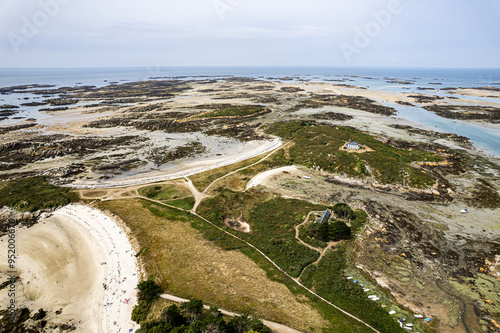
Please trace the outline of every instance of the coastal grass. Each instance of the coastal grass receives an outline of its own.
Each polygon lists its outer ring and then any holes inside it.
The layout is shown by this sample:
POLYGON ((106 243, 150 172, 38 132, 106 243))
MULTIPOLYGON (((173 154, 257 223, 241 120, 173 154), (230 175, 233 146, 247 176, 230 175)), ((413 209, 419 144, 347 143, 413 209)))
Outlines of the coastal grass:
POLYGON ((265 108, 261 106, 252 106, 245 105, 243 106, 234 106, 223 108, 218 109, 202 114, 196 117, 205 118, 228 117, 243 117, 253 115, 265 111, 265 108))
POLYGON ((310 303, 310 300, 300 295, 295 295, 285 286, 269 278, 267 273, 249 258, 238 251, 229 251, 228 248, 244 250, 244 243, 226 235, 204 221, 189 213, 140 199, 128 199, 100 202, 95 204, 101 209, 107 210, 119 216, 131 230, 131 235, 137 240, 139 248, 149 248, 139 258, 143 261, 146 274, 154 277, 166 292, 181 297, 203 299, 206 304, 241 313, 247 313, 261 318, 279 322, 305 332, 322 332, 329 324, 310 303))
POLYGON ((370 135, 349 127, 338 127, 311 122, 291 121, 271 124, 266 131, 271 134, 277 135, 287 140, 293 140, 295 144, 289 150, 289 156, 283 155, 280 160, 275 155, 275 164, 282 165, 300 164, 310 168, 319 168, 325 171, 359 178, 372 177, 383 184, 400 184, 418 188, 425 188, 434 184, 436 180, 429 175, 411 165, 415 161, 442 161, 441 157, 432 152, 415 149, 404 149, 396 148, 378 140, 370 135), (354 153, 341 149, 346 142, 355 141, 372 149, 362 153, 354 153))
POLYGON ((387 311, 382 308, 377 302, 370 300, 359 285, 354 283, 346 278, 344 271, 347 265, 346 246, 340 245, 334 249, 328 251, 318 264, 307 267, 300 279, 307 287, 312 288, 319 294, 329 301, 365 321, 382 332, 400 332, 404 331, 395 320, 391 318, 387 311))
POLYGON ((248 241, 260 249, 288 273, 297 278, 306 266, 318 259, 319 253, 299 243, 295 238, 295 231, 294 226, 301 223, 309 211, 324 210, 325 206, 312 204, 306 201, 293 199, 286 199, 255 191, 248 191, 244 193, 240 193, 221 188, 219 195, 205 200, 199 205, 197 210, 199 214, 224 228, 224 218, 236 218, 241 214, 243 220, 249 224, 252 232, 248 233, 239 233, 238 236, 248 241))
POLYGON ((58 187, 47 182, 47 177, 39 176, 12 180, 0 184, 0 207, 6 206, 27 212, 32 212, 43 209, 48 209, 65 205, 78 200, 78 196, 68 188, 58 187))
POLYGON ((195 201, 196 200, 192 197, 187 197, 185 198, 178 199, 176 200, 166 201, 168 204, 173 206, 178 207, 185 210, 190 210, 194 207, 195 201))
MULTIPOLYGON (((352 286, 343 274, 347 258, 346 250, 341 247, 334 252, 330 252, 317 264, 312 264, 319 256, 318 252, 310 249, 299 243, 295 238, 294 225, 300 224, 309 211, 320 211, 328 207, 312 204, 306 201, 293 199, 287 199, 255 191, 248 191, 244 193, 236 193, 226 189, 221 189, 220 195, 202 202, 198 208, 199 214, 225 228, 222 221, 226 217, 235 217, 243 212, 242 217, 250 226, 252 231, 248 234, 233 232, 257 247, 278 264, 281 268, 294 277, 300 276, 301 281, 307 286, 337 305, 362 319, 383 332, 401 332, 399 326, 380 305, 368 299, 359 286, 352 286)), ((330 307, 318 300, 317 307, 337 328, 336 332, 348 332, 363 331, 362 325, 355 325, 348 329, 340 328, 339 315, 330 307)), ((246 254, 268 270, 268 276, 281 282, 286 283, 290 290, 300 293, 300 288, 287 284, 287 279, 282 276, 260 260, 258 255, 243 246, 239 250, 246 254)), ((227 249, 238 246, 234 241, 226 240, 227 243, 221 242, 219 234, 211 232, 205 232, 205 237, 210 240, 217 240, 217 244, 227 249)), ((366 215, 356 210, 353 227, 356 232, 366 222, 366 215)))
POLYGON ((138 191, 139 195, 141 195, 147 198, 161 201, 165 201, 187 197, 191 195, 191 193, 187 187, 180 185, 171 184, 165 185, 158 184, 140 188, 138 191))
POLYGON ((217 179, 229 173, 257 162, 261 159, 265 157, 268 153, 263 153, 263 154, 235 163, 225 166, 200 173, 189 176, 195 187, 199 191, 203 191, 213 182, 217 179))

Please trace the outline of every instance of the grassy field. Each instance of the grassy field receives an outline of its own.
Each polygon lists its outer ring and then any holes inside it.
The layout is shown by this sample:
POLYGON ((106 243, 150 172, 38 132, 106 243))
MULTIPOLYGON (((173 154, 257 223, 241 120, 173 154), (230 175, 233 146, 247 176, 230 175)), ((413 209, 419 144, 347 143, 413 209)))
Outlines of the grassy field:
POLYGON ((70 188, 65 188, 52 185, 48 183, 46 177, 35 177, 12 180, 4 183, 0 183, 0 207, 5 206, 11 207, 23 211, 33 212, 42 209, 51 208, 68 204, 78 200, 78 196, 71 192, 70 188))
POLYGON ((190 196, 191 194, 190 190, 186 187, 181 185, 177 185, 171 184, 172 185, 167 185, 161 184, 163 185, 153 185, 144 187, 139 189, 138 192, 141 195, 148 198, 161 201, 166 201, 190 196))
POLYGON ((326 207, 309 203, 305 201, 275 197, 271 197, 267 194, 251 191, 244 193, 239 193, 228 190, 222 190, 218 196, 203 201, 198 208, 198 213, 213 222, 223 227, 225 218, 235 218, 242 214, 242 219, 250 225, 251 232, 247 234, 242 233, 238 235, 253 244, 269 256, 281 267, 291 275, 298 277, 305 266, 315 261, 319 256, 318 252, 308 248, 294 239, 295 235, 294 225, 301 223, 310 210, 322 210, 326 207))
POLYGON ((197 117, 204 118, 227 117, 242 117, 252 115, 261 112, 265 111, 265 108, 261 106, 249 106, 243 105, 245 106, 235 106, 218 109, 202 114, 197 117))
MULTIPOLYGON (((225 217, 236 217, 243 211, 242 218, 249 224, 252 231, 248 234, 234 232, 240 237, 255 245, 291 275, 297 277, 305 267, 301 279, 307 286, 329 300, 365 320, 378 329, 384 332, 400 332, 399 326, 380 305, 368 299, 359 286, 353 287, 346 279, 343 273, 346 263, 346 255, 343 249, 329 253, 318 265, 309 265, 319 257, 318 252, 311 250, 297 242, 293 226, 302 222, 309 211, 320 211, 328 207, 293 199, 286 199, 272 195, 255 191, 251 191, 244 193, 236 193, 225 189, 216 197, 206 200, 199 206, 198 211, 201 215, 222 226, 225 217)), ((353 227, 354 232, 360 228, 366 219, 364 212, 356 211, 353 227)), ((332 313, 330 309, 326 308, 324 313, 334 325, 341 325, 339 316, 332 313)), ((223 248, 234 248, 234 244, 230 240, 225 243, 219 241, 216 235, 208 234, 207 239, 217 239, 223 248)), ((255 259, 255 255, 247 254, 251 257, 255 259)), ((317 304, 321 310, 323 304, 317 304)), ((345 332, 357 330, 353 328, 345 332)), ((273 278, 280 278, 273 275, 273 278)))
POLYGON ((139 257, 144 260, 147 274, 152 275, 159 281, 167 292, 183 297, 203 299, 207 304, 242 313, 250 313, 262 318, 284 323, 305 332, 321 332, 329 323, 310 305, 310 301, 302 295, 295 295, 284 285, 269 279, 265 271, 249 258, 238 251, 223 250, 217 244, 223 247, 238 248, 242 246, 242 242, 226 241, 219 231, 189 214, 173 209, 141 200, 103 201, 97 204, 99 208, 107 209, 121 217, 131 230, 133 236, 138 240, 140 247, 150 249, 139 257), (204 235, 208 238, 213 238, 215 243, 205 239, 204 235))
MULTIPOLYGON (((231 172, 247 166, 252 164, 258 161, 267 155, 267 153, 261 155, 242 161, 229 165, 215 169, 210 170, 190 176, 189 177, 198 191, 204 191, 212 182, 221 177, 231 172)), ((215 186, 216 187, 221 185, 217 183, 215 186)))
POLYGON ((378 303, 370 300, 359 285, 347 280, 343 273, 346 266, 346 250, 342 245, 334 249, 329 251, 318 264, 309 266, 304 272, 301 278, 304 284, 310 288, 314 288, 317 292, 328 300, 349 312, 359 317, 378 329, 383 332, 400 332, 404 331, 395 320, 391 318, 387 311, 383 309, 378 303))
POLYGON ((299 164, 311 168, 320 168, 325 171, 343 174, 353 177, 372 177, 384 184, 397 183, 419 188, 424 188, 436 183, 434 178, 418 169, 411 166, 412 161, 439 161, 443 159, 433 153, 414 149, 408 150, 395 148, 384 143, 369 135, 351 128, 316 124, 311 122, 304 122, 294 121, 292 122, 274 123, 267 128, 267 132, 281 137, 287 140, 293 140, 295 144, 289 151, 289 156, 275 157, 276 164, 280 165, 299 164), (354 153, 339 149, 350 141, 355 141, 373 150, 360 153, 354 153))

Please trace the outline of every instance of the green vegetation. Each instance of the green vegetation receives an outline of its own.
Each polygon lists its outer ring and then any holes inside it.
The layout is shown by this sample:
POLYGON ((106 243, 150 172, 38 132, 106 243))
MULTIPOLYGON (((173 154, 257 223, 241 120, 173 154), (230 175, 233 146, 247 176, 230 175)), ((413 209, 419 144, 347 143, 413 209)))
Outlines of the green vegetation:
POLYGON ((189 177, 192 181, 194 186, 200 191, 204 191, 212 182, 221 177, 231 172, 247 166, 259 161, 261 159, 266 156, 267 153, 245 160, 229 165, 221 167, 216 169, 210 170, 190 176, 189 177))
POLYGON ((216 308, 212 307, 205 311, 201 300, 193 299, 179 306, 174 304, 163 310, 159 319, 149 321, 145 322, 141 322, 141 328, 136 332, 141 333, 166 333, 173 332, 178 333, 187 332, 191 333, 200 332, 215 332, 238 333, 248 332, 263 333, 271 333, 271 330, 262 323, 259 319, 246 316, 248 315, 234 317, 230 319, 225 320, 221 312, 216 308))
POLYGON ((132 319, 138 323, 144 322, 146 319, 150 309, 153 302, 159 298, 159 294, 163 290, 153 280, 149 279, 144 281, 139 282, 137 287, 138 291, 138 304, 134 308, 132 312, 132 319))
POLYGON ((335 205, 332 211, 339 217, 350 220, 350 227, 343 220, 331 219, 326 223, 315 223, 313 217, 313 220, 301 226, 299 236, 303 241, 315 247, 323 248, 327 246, 327 242, 332 241, 349 240, 357 233, 366 222, 368 215, 361 209, 354 211, 346 204, 340 203, 335 205))
POLYGON ((317 265, 312 265, 307 267, 301 277, 302 282, 308 287, 313 289, 327 300, 367 322, 374 327, 383 332, 401 332, 403 331, 387 312, 381 308, 379 304, 370 300, 359 285, 353 283, 346 279, 343 273, 346 266, 346 250, 343 246, 339 246, 334 250, 330 250, 317 265))
POLYGON ((326 242, 332 241, 335 242, 345 239, 352 239, 352 234, 351 229, 344 221, 334 220, 329 222, 316 223, 312 223, 306 224, 302 230, 301 234, 302 240, 314 246, 326 247, 326 242))
POLYGON ((289 159, 284 156, 275 156, 280 165, 300 164, 310 168, 318 167, 326 171, 353 177, 367 177, 371 176, 381 183, 386 184, 396 183, 419 188, 424 188, 435 184, 435 178, 410 165, 416 161, 439 161, 443 159, 433 153, 415 149, 409 150, 395 148, 376 139, 372 136, 348 127, 338 127, 310 122, 291 121, 271 124, 267 129, 268 133, 277 135, 287 140, 292 140, 296 143, 289 150, 289 159), (355 141, 374 150, 361 153, 351 153, 341 149, 347 141, 355 141))
MULTIPOLYGON (((204 201, 199 208, 200 213, 220 225, 224 216, 233 216, 243 210, 243 219, 251 225, 252 232, 248 234, 238 234, 260 249, 286 271, 293 276, 300 274, 300 267, 306 267, 300 278, 307 286, 329 300, 368 322, 382 332, 401 332, 399 325, 376 303, 368 299, 359 286, 348 282, 343 274, 346 263, 346 254, 344 249, 329 252, 317 265, 310 265, 317 256, 317 252, 306 261, 305 257, 309 252, 302 252, 302 246, 295 240, 293 226, 303 221, 305 215, 310 211, 321 211, 326 207, 311 204, 305 201, 275 197, 265 197, 261 194, 255 192, 237 193, 227 190, 219 189, 220 195, 204 201), (302 260, 295 257, 294 253, 301 253, 302 260)), ((358 323, 348 323, 345 317, 321 301, 316 301, 316 306, 330 322, 332 326, 331 332, 362 332, 370 330, 358 323)), ((268 276, 287 285, 289 289, 297 293, 302 293, 303 291, 281 275, 261 257, 253 251, 239 245, 240 250, 257 262, 268 271, 268 276)), ((221 238, 230 238, 215 230, 208 231, 203 234, 208 239, 215 239, 226 248, 237 248, 238 244, 226 239, 227 243, 221 242, 221 238)), ((367 216, 361 211, 354 211, 354 218, 357 222, 357 228, 362 225, 367 216)), ((310 298, 311 294, 303 293, 310 298)), ((205 225, 206 230, 211 227, 205 225)))
POLYGON ((305 267, 319 258, 318 252, 310 249, 298 242, 295 238, 294 226, 301 223, 310 210, 323 210, 325 206, 315 205, 304 201, 292 199, 284 199, 279 197, 269 198, 257 192, 238 193, 224 189, 216 197, 204 200, 198 208, 198 213, 224 228, 223 220, 227 217, 236 218, 243 211, 242 219, 250 225, 252 232, 248 234, 241 233, 239 237, 243 238, 256 246, 273 260, 282 268, 292 276, 298 277, 305 267))
POLYGON ((78 200, 78 196, 69 189, 52 185, 48 183, 46 177, 39 176, 37 177, 25 178, 13 180, 0 184, 0 207, 6 206, 23 211, 33 212, 38 210, 52 208, 65 205, 78 200))
POLYGON ((156 284, 157 283, 150 279, 147 280, 139 282, 137 287, 138 291, 138 299, 140 300, 144 300, 148 302, 152 302, 157 299, 159 298, 159 293, 163 292, 162 291, 161 287, 156 284))
POLYGON ((162 201, 168 201, 176 199, 182 199, 191 196, 190 190, 186 187, 181 185, 170 184, 168 185, 154 185, 141 188, 138 191, 139 194, 150 199, 162 201))
POLYGON ((349 219, 353 217, 354 215, 354 213, 350 206, 344 203, 338 203, 333 207, 333 211, 339 218, 344 219, 349 219))
POLYGON ((181 208, 186 210, 190 210, 194 207, 195 201, 196 200, 192 197, 188 197, 180 199, 179 199, 166 202, 170 205, 181 208))
MULTIPOLYGON (((318 332, 328 325, 314 305, 304 300, 304 296, 294 294, 299 287, 266 261, 262 256, 239 240, 229 236, 203 220, 189 213, 153 202, 136 199, 125 199, 96 202, 96 206, 119 216, 135 235, 139 249, 149 248, 140 255, 147 275, 155 279, 166 292, 186 298, 197 298, 231 311, 279 322, 304 332, 308 330, 318 332), (277 278, 289 283, 289 287, 276 282, 277 278), (239 251, 226 251, 231 249, 239 251)), ((171 305, 161 298, 152 305, 147 320, 155 320, 159 318, 163 309, 171 305)), ((344 317, 340 312, 337 316, 344 317)))
MULTIPOLYGON (((304 226, 301 236, 306 235, 304 241, 311 240, 319 240, 324 245, 320 247, 326 247, 326 242, 333 241, 347 240, 352 238, 352 234, 351 229, 345 222, 338 220, 334 220, 329 222, 315 223, 310 223, 304 226)), ((318 244, 317 241, 310 245, 318 244)))
POLYGON ((353 216, 350 220, 351 231, 355 234, 359 231, 366 222, 368 217, 367 213, 360 209, 358 209, 353 212, 353 216))
POLYGON ((205 113, 199 116, 201 118, 230 117, 243 117, 248 116, 259 113, 265 111, 265 108, 261 106, 247 105, 242 106, 235 106, 218 109, 212 111, 207 113, 205 113))

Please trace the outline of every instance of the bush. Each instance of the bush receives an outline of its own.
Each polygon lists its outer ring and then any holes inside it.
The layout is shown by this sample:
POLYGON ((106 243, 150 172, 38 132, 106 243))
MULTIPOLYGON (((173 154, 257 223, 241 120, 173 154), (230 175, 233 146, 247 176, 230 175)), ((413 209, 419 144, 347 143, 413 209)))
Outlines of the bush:
POLYGON ((344 203, 338 203, 333 207, 333 211, 339 218, 344 219, 349 219, 353 217, 354 215, 353 211, 350 206, 344 203))
POLYGON ((149 312, 151 305, 151 303, 143 300, 140 300, 136 306, 134 306, 131 319, 136 322, 140 323, 145 321, 149 312))
POLYGON ((346 239, 346 240, 352 238, 351 229, 345 222, 336 220, 332 223, 329 223, 329 237, 331 241, 338 241, 346 239))
POLYGON ((24 211, 32 212, 43 209, 53 208, 65 205, 78 200, 77 195, 68 188, 59 187, 48 183, 46 177, 33 177, 13 180, 0 184, 0 207, 6 206, 24 211))
POLYGON ((139 282, 138 286, 137 287, 139 290, 138 294, 138 298, 139 300, 143 300, 150 303, 159 298, 159 295, 162 291, 161 287, 156 284, 153 280, 149 279, 148 280, 139 282))

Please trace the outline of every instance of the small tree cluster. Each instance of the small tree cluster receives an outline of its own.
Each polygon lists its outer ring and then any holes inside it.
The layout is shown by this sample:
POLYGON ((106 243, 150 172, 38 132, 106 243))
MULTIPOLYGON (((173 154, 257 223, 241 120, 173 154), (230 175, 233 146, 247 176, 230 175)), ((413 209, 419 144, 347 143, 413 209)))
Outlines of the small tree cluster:
POLYGON ((306 229, 306 233, 311 237, 320 240, 324 242, 333 241, 339 241, 345 239, 351 239, 352 236, 351 229, 345 222, 337 220, 329 223, 313 223, 309 225, 306 229))
POLYGON ((234 317, 227 321, 223 317, 220 311, 216 308, 211 307, 210 310, 205 311, 201 300, 194 299, 180 306, 174 304, 165 309, 158 320, 146 321, 141 322, 141 327, 136 333, 205 333, 240 333, 251 332, 260 333, 271 333, 271 330, 267 327, 259 320, 255 318, 251 318, 245 315, 234 317))
POLYGON ((346 219, 350 219, 354 217, 354 213, 350 206, 344 203, 338 203, 333 207, 333 211, 337 216, 338 218, 348 220, 346 219))

